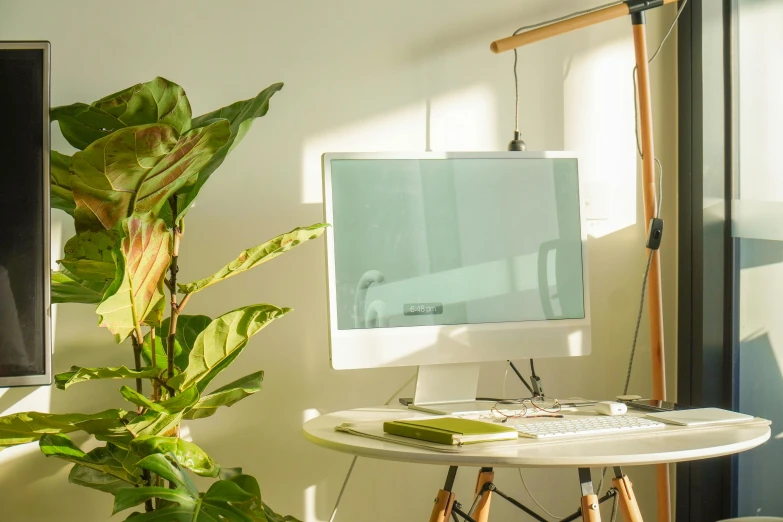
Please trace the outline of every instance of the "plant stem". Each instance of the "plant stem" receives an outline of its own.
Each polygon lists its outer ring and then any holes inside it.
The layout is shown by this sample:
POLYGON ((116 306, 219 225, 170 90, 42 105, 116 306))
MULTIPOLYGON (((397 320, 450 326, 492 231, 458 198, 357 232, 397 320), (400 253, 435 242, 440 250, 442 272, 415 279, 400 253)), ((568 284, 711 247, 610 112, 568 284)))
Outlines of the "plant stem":
MULTIPOLYGON (((151 365, 153 368, 157 368, 157 363, 156 359, 157 353, 156 347, 155 328, 151 326, 150 329, 150 353, 151 365)), ((157 380, 153 380, 152 383, 153 390, 152 393, 152 400, 156 401, 160 400, 160 386, 157 380)))
MULTIPOLYGON (((177 274, 179 269, 178 264, 179 248, 183 233, 183 226, 182 219, 179 225, 175 223, 173 227, 173 240, 172 257, 170 267, 170 285, 169 289, 171 298, 170 302, 171 310, 169 329, 167 340, 167 372, 168 378, 174 377, 174 364, 175 344, 177 321, 179 314, 179 307, 177 301, 177 274)), ((176 220, 177 212, 176 196, 169 200, 173 215, 176 220)))
MULTIPOLYGON (((152 486, 152 478, 150 472, 147 470, 142 470, 142 478, 148 486, 152 486)), ((150 512, 154 511, 153 499, 147 499, 145 502, 145 511, 150 512)))
MULTIPOLYGON (((138 336, 136 332, 131 333, 131 339, 133 347, 135 368, 137 371, 141 369, 141 344, 138 336)), ((139 394, 143 394, 143 386, 141 378, 136 378, 136 390, 139 394)), ((143 409, 140 405, 137 409, 137 413, 141 414, 143 409)))

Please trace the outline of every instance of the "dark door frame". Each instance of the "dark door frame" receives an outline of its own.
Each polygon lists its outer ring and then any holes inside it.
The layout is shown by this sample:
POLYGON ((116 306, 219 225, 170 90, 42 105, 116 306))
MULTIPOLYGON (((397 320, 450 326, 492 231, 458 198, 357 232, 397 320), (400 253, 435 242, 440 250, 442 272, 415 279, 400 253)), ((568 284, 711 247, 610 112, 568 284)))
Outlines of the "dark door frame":
MULTIPOLYGON (((739 249, 731 233, 731 202, 735 192, 735 155, 734 121, 736 105, 734 101, 734 59, 736 0, 723 0, 723 25, 722 60, 716 62, 704 54, 704 4, 718 0, 690 0, 679 21, 678 36, 679 153, 678 208, 679 247, 678 270, 678 371, 677 380, 678 402, 698 406, 713 406, 731 409, 736 405, 735 377, 737 370, 735 351, 737 306, 734 270, 739 249), (717 110, 723 110, 724 172, 705 174, 704 163, 705 138, 704 115, 717 110), (705 69, 722 68, 723 107, 706 107, 704 76, 705 69), (705 185, 709 182, 709 198, 715 198, 716 175, 722 178, 723 214, 705 211, 705 185)), ((677 464, 677 520, 696 522, 712 522, 736 515, 737 497, 736 478, 736 458, 722 458, 677 464)))

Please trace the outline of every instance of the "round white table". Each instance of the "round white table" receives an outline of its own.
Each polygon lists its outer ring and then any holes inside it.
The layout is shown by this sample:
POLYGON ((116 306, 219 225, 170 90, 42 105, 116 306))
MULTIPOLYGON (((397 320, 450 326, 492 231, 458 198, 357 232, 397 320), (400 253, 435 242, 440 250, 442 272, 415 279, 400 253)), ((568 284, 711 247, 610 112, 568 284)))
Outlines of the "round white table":
MULTIPOLYGON (((528 439, 463 446, 458 453, 443 453, 335 431, 335 427, 349 422, 361 428, 361 423, 427 416, 421 413, 395 406, 343 411, 322 415, 305 423, 303 427, 304 436, 313 443, 329 449, 363 457, 426 464, 481 467, 486 470, 496 467, 570 467, 584 470, 593 467, 614 467, 659 464, 703 459, 733 454, 748 450, 760 445, 770 438, 769 422, 762 419, 746 423, 705 427, 684 427, 672 426, 640 434, 604 435, 542 440, 528 439)), ((564 412, 567 417, 583 415, 595 415, 592 411, 564 412)), ((624 479, 630 491, 630 483, 624 475, 616 477, 616 486, 621 486, 624 479)), ((451 510, 446 509, 442 518, 435 518, 435 508, 431 520, 447 520, 451 510)), ((584 520, 598 520, 594 517, 583 515, 584 520)), ((591 506, 594 498, 590 497, 586 506, 591 506)), ((642 520, 639 515, 626 520, 642 520)), ((447 487, 438 494, 449 493, 447 487)))

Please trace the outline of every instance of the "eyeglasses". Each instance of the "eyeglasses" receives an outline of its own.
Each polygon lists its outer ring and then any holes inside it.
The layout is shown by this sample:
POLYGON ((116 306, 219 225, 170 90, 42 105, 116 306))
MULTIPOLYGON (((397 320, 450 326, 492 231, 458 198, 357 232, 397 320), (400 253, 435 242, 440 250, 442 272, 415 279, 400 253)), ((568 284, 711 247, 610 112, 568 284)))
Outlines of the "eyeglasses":
POLYGON ((551 401, 546 397, 542 396, 541 397, 520 399, 516 400, 505 400, 496 402, 491 409, 492 413, 497 415, 502 418, 501 422, 505 422, 509 419, 527 417, 529 412, 533 416, 539 412, 543 412, 551 414, 555 414, 561 412, 561 406, 558 400, 553 398, 551 401), (508 409, 504 412, 499 406, 504 404, 521 406, 521 410, 516 410, 511 414, 508 409))

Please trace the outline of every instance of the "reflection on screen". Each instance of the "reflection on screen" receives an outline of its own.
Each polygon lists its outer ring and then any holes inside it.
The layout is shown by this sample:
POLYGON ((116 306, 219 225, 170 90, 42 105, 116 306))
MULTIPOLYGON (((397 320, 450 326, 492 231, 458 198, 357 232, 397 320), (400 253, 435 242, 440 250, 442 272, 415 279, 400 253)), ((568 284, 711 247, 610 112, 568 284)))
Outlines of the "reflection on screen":
POLYGON ((367 328, 490 323, 584 318, 581 244, 577 166, 576 159, 344 159, 331 161, 334 249, 336 278, 337 320, 339 330, 367 328))

